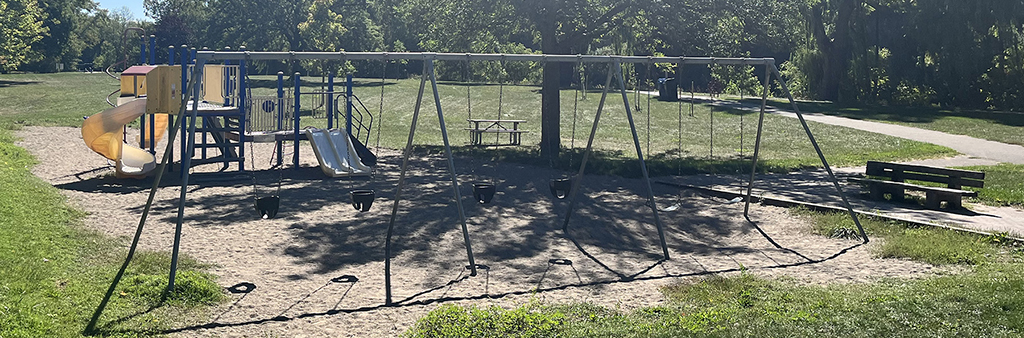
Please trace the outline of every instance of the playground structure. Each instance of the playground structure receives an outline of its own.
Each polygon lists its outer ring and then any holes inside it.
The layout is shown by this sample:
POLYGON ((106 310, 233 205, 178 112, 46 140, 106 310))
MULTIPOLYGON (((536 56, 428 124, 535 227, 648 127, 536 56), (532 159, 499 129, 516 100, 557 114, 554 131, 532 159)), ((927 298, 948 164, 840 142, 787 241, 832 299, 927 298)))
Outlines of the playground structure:
MULTIPOLYGON (((224 171, 234 164, 237 171, 246 171, 246 143, 276 142, 277 166, 283 165, 284 142, 293 141, 293 168, 299 168, 300 141, 308 140, 316 154, 323 172, 330 177, 368 176, 377 157, 366 147, 374 124, 373 116, 352 92, 352 76, 348 77, 345 93, 335 93, 333 73, 327 79, 327 91, 301 92, 301 74, 295 73, 293 90, 285 90, 283 73, 277 73, 277 96, 254 96, 250 94, 246 64, 244 60, 227 61, 220 64, 204 63, 201 72, 195 72, 197 49, 180 46, 178 56, 173 46, 168 47, 168 59, 165 65, 155 65, 155 38, 150 36, 148 47, 144 35, 141 49, 140 65, 127 68, 120 76, 120 89, 111 94, 120 93, 113 108, 89 117, 83 125, 83 136, 90 149, 117 163, 115 168, 119 177, 146 177, 156 166, 156 144, 162 139, 180 107, 195 104, 195 116, 187 116, 198 120, 196 144, 187 144, 186 130, 182 129, 178 157, 191 160, 179 162, 182 173, 194 166, 219 163, 224 171), (321 131, 301 129, 303 108, 312 111, 305 121, 326 122, 328 131, 343 123, 347 141, 337 137, 319 137, 321 131), (139 119, 139 135, 137 147, 130 144, 125 136, 128 124, 139 119), (192 76, 197 76, 198 93, 182 93, 192 76), (301 97, 312 97, 313 107, 302 107, 301 97), (211 149, 219 150, 219 155, 213 156, 211 149), (110 141, 118 138, 123 139, 120 143, 110 141), (179 100, 185 96, 190 97, 188 101, 179 100), (143 103, 129 104, 137 99, 143 103)), ((172 163, 175 153, 170 153, 172 163)))
MULTIPOLYGON (((673 63, 679 66, 711 64, 761 66, 765 68, 765 91, 763 96, 752 163, 751 178, 747 187, 744 215, 748 214, 762 132, 769 80, 774 76, 789 98, 800 119, 801 123, 851 216, 860 228, 859 222, 793 99, 772 58, 651 57, 576 55, 514 55, 478 54, 303 52, 199 51, 195 57, 195 63, 188 66, 189 74, 182 77, 183 88, 188 88, 181 100, 178 122, 173 124, 171 138, 181 129, 183 147, 182 168, 189 168, 193 153, 201 144, 196 141, 196 132, 209 132, 208 128, 197 126, 198 117, 205 111, 199 99, 205 92, 197 83, 206 78, 207 64, 221 63, 239 68, 239 74, 243 74, 247 62, 255 60, 374 60, 385 62, 400 60, 421 61, 423 69, 407 142, 402 156, 403 161, 395 195, 385 245, 385 277, 386 305, 392 305, 390 275, 391 239, 401 200, 418 119, 429 79, 439 121, 455 203, 457 208, 471 276, 476 275, 478 268, 486 269, 475 261, 460 190, 433 66, 436 61, 517 61, 583 63, 602 63, 608 65, 609 69, 583 159, 566 195, 569 201, 562 227, 567 236, 574 205, 578 203, 578 197, 588 159, 592 155, 594 141, 607 97, 615 84, 621 94, 647 193, 647 204, 657 227, 664 260, 670 259, 655 199, 634 120, 623 75, 622 63, 673 63)), ((182 170, 182 187, 178 205, 173 256, 168 288, 173 289, 185 205, 183 201, 187 199, 189 176, 188 170, 182 170)), ((140 222, 136 238, 125 264, 129 261, 147 217, 163 171, 159 170, 140 222)), ((260 138, 255 133, 261 130, 246 129, 247 118, 240 118, 237 128, 239 154, 243 149, 240 144, 260 138)), ((289 137, 297 146, 300 136, 298 132, 299 113, 289 122, 294 122, 294 133, 284 135, 272 134, 273 142, 281 142, 289 137)), ((282 111, 288 98, 282 94, 279 85, 279 93, 271 107, 282 111)), ((246 102, 244 81, 239 81, 238 97, 240 102, 246 102)), ((295 106, 299 105, 299 81, 296 73, 295 106)), ((282 126, 286 114, 276 114, 277 126, 282 126)), ((107 300, 104 300, 93 319, 93 326, 107 300)), ((123 268, 110 287, 112 292, 123 272, 123 268)), ((327 141, 331 145, 335 150, 339 148, 335 142, 327 141)), ((244 111, 246 104, 233 109, 244 111)), ((165 156, 163 166, 167 165, 169 156, 165 156)), ((860 229, 864 241, 869 240, 860 229)), ((355 151, 354 146, 344 148, 355 151)), ((172 152, 169 146, 165 154, 172 152)), ((264 109, 268 114, 273 109, 264 109)), ((249 117, 243 113, 238 117, 249 117)))

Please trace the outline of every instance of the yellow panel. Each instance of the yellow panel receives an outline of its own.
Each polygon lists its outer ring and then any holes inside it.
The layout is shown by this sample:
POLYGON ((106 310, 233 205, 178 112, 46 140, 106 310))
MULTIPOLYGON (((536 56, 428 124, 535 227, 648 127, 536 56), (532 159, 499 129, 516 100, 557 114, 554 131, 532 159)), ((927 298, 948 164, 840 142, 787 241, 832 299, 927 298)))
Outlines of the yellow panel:
POLYGON ((139 75, 141 76, 136 76, 138 80, 135 84, 135 85, 137 89, 136 95, 137 97, 146 96, 147 94, 147 89, 146 80, 147 76, 143 75, 139 75))
POLYGON ((217 103, 221 104, 225 103, 224 93, 225 91, 225 70, 223 65, 206 65, 203 70, 203 88, 204 92, 203 96, 203 100, 210 103, 217 103))
POLYGON ((147 143, 151 137, 157 140, 161 139, 167 130, 169 119, 169 114, 178 114, 181 103, 181 66, 159 66, 147 74, 147 83, 148 91, 146 113, 151 115, 155 125, 151 131, 148 120, 145 127, 146 133, 140 136, 140 142, 147 143))
POLYGON ((160 66, 150 72, 147 76, 148 95, 147 114, 177 114, 180 107, 181 93, 181 73, 180 66, 160 66))
POLYGON ((120 96, 136 96, 137 91, 135 89, 135 84, 136 76, 131 75, 121 77, 120 96))

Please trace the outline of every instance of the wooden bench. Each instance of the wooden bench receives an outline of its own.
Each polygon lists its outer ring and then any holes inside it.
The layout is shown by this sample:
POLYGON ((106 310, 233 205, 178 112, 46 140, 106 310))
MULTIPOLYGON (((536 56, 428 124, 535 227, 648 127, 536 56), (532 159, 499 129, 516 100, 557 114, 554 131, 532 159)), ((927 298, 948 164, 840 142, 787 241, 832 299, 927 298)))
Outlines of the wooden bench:
POLYGON ((871 199, 884 200, 886 194, 890 194, 890 199, 897 202, 905 200, 905 190, 923 191, 926 195, 925 207, 941 210, 942 202, 946 202, 946 208, 962 208, 962 197, 976 197, 978 192, 962 190, 961 187, 984 187, 983 181, 985 174, 981 172, 929 166, 915 165, 871 161, 867 163, 866 175, 870 178, 848 178, 849 181, 868 185, 871 199), (945 188, 925 186, 904 182, 910 180, 947 184, 945 188), (885 178, 877 179, 869 177, 885 178))
POLYGON ((488 133, 501 134, 509 134, 509 145, 517 145, 521 144, 521 134, 530 132, 528 131, 519 129, 519 124, 528 122, 524 120, 507 120, 485 119, 466 119, 471 123, 471 127, 464 129, 470 132, 471 145, 479 145, 483 144, 483 135, 488 133), (506 127, 511 124, 511 128, 506 127))

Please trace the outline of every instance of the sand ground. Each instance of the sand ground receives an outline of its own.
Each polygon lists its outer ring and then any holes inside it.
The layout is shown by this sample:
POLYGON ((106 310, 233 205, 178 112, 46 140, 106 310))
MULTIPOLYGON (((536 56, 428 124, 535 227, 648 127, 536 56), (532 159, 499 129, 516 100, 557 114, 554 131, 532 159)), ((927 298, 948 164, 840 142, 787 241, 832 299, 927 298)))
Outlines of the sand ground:
MULTIPOLYGON (((743 216, 743 205, 654 184, 659 207, 680 203, 679 211, 659 213, 671 259, 664 262, 653 215, 646 203, 643 180, 587 175, 567 235, 561 229, 569 204, 548 193, 548 181, 565 173, 526 165, 460 158, 455 161, 476 263, 488 267, 470 278, 458 211, 444 158, 438 154, 413 158, 395 223, 392 251, 393 306, 385 307, 384 244, 398 180, 401 153, 381 149, 380 165, 374 178, 334 179, 322 175, 309 144, 302 143, 300 169, 270 170, 271 144, 260 144, 247 151, 256 155, 255 183, 262 197, 274 193, 280 176, 281 211, 276 219, 260 219, 253 208, 253 176, 247 175, 208 176, 218 165, 199 167, 187 191, 182 249, 188 255, 215 265, 211 272, 219 276, 218 283, 226 288, 246 281, 257 287, 248 294, 230 294, 230 301, 211 310, 208 317, 174 328, 172 336, 391 337, 399 334, 442 303, 511 307, 534 301, 545 303, 589 302, 622 309, 652 306, 666 301, 658 288, 674 283, 744 270, 761 276, 782 276, 800 283, 819 284, 865 282, 886 277, 917 277, 937 273, 939 269, 919 262, 871 258, 870 248, 852 240, 829 239, 812 235, 806 222, 777 207, 753 206, 750 223, 743 216), (348 202, 351 189, 374 189, 378 198, 369 212, 357 212, 348 202), (491 181, 499 188, 493 202, 484 206, 473 201, 471 182, 491 181), (359 280, 330 281, 345 274, 359 280), (571 264, 552 264, 553 259, 568 260, 571 264)), ((32 172, 62 190, 72 204, 88 212, 85 227, 130 242, 153 181, 113 178, 110 163, 84 146, 78 128, 26 127, 18 133, 22 145, 41 161, 32 172)), ((143 250, 170 250, 181 185, 176 171, 167 175, 167 183, 158 191, 141 243, 143 250)))

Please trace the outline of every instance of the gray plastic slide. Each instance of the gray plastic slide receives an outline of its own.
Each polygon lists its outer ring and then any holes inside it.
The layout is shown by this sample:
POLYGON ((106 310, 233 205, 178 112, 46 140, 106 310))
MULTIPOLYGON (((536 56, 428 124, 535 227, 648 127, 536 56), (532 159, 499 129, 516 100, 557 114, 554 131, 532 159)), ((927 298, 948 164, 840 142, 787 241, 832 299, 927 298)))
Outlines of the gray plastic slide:
POLYGON ((312 146, 321 168, 324 173, 331 177, 341 177, 371 175, 371 168, 362 164, 358 156, 345 131, 341 130, 324 130, 316 128, 309 128, 304 131, 312 146))

